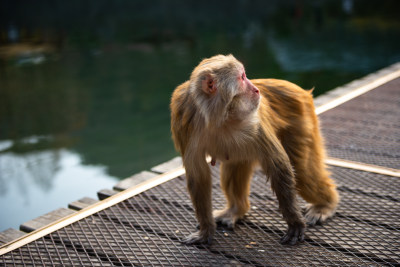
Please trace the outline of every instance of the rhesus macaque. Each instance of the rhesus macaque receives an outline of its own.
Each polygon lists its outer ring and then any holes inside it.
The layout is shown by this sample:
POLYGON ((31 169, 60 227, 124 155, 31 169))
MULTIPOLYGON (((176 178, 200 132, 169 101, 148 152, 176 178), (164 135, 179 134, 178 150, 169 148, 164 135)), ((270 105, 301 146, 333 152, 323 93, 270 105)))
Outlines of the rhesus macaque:
POLYGON ((324 161, 324 149, 317 118, 315 113, 311 91, 306 91, 294 84, 287 81, 272 79, 260 79, 248 80, 243 65, 231 55, 218 55, 202 61, 193 71, 189 80, 177 87, 173 93, 171 103, 171 122, 172 136, 177 150, 181 153, 186 171, 187 185, 199 224, 199 230, 182 241, 187 244, 210 243, 216 228, 216 222, 232 227, 249 209, 249 186, 254 166, 259 163, 269 179, 279 202, 279 207, 288 226, 287 232, 281 239, 281 243, 293 245, 304 240, 305 223, 296 199, 296 191, 309 203, 306 209, 305 218, 310 226, 324 221, 335 213, 339 198, 334 182, 329 178, 324 161), (221 162, 221 174, 220 183, 228 204, 225 209, 212 212, 211 188, 212 184, 210 170, 205 156, 211 156, 211 165, 215 165, 216 160, 221 162))

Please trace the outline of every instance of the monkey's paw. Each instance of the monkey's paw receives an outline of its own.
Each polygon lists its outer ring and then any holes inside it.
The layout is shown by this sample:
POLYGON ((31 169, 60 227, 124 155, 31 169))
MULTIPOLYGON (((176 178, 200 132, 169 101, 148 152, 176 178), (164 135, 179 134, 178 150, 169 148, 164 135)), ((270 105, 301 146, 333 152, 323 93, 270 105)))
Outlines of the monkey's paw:
POLYGON ((226 227, 231 230, 235 227, 236 222, 241 218, 235 214, 229 209, 225 209, 223 210, 214 210, 213 212, 213 216, 217 224, 222 225, 226 227))
POLYGON ((306 229, 304 222, 299 222, 288 226, 288 229, 286 234, 281 238, 280 243, 283 244, 295 245, 298 242, 302 242, 304 241, 304 237, 305 227, 306 229))
POLYGON ((305 209, 305 214, 304 216, 306 220, 308 226, 313 226, 317 224, 321 224, 329 218, 333 216, 335 212, 335 208, 331 208, 323 206, 319 206, 311 204, 307 204, 306 208, 305 209))
POLYGON ((181 242, 187 245, 191 245, 204 244, 211 245, 213 236, 213 232, 207 231, 198 231, 196 232, 191 234, 183 239, 181 242))

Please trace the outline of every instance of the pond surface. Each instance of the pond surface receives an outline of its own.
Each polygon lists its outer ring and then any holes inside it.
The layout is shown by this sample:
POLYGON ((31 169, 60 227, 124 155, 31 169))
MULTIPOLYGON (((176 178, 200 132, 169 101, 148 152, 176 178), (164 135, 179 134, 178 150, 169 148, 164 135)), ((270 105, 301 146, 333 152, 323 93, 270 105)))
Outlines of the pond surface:
POLYGON ((311 2, 291 1, 221 1, 217 3, 204 1, 155 1, 150 4, 146 1, 100 1, 53 1, 52 5, 30 1, 8 2, 1 4, 0 15, 0 231, 11 227, 18 228, 21 223, 60 207, 66 207, 68 203, 85 196, 96 198, 96 192, 103 188, 110 188, 121 179, 168 160, 176 156, 170 136, 169 121, 169 99, 174 88, 188 78, 194 66, 203 58, 220 53, 225 54, 232 53, 245 64, 249 78, 271 77, 290 80, 305 88, 315 87, 315 96, 400 60, 400 23, 397 12, 400 7, 398 1, 315 1, 311 2))

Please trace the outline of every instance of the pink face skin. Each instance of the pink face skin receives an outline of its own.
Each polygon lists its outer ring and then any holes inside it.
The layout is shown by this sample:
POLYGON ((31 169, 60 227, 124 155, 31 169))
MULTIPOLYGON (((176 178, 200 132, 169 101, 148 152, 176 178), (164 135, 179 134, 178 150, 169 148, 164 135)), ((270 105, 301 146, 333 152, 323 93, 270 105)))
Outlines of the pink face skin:
POLYGON ((253 85, 249 79, 246 76, 244 69, 239 73, 241 74, 239 77, 239 83, 241 84, 243 89, 244 89, 246 94, 250 94, 252 97, 259 98, 260 94, 260 93, 257 87, 253 85))

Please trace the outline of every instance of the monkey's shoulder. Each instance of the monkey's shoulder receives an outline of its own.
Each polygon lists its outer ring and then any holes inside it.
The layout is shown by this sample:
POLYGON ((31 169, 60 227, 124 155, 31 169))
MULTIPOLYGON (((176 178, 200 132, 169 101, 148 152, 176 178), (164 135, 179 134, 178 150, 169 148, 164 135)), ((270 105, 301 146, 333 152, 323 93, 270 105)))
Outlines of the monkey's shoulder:
POLYGON ((171 100, 171 105, 177 104, 183 101, 183 99, 187 97, 190 82, 188 81, 185 82, 177 86, 173 92, 171 100))
POLYGON ((254 85, 258 87, 264 97, 271 98, 297 99, 306 98, 312 97, 311 92, 313 90, 305 90, 299 86, 291 82, 285 80, 275 79, 255 79, 250 81, 252 81, 254 85))
POLYGON ((174 141, 176 149, 182 153, 184 153, 186 146, 193 131, 194 124, 193 123, 193 118, 197 112, 196 107, 193 100, 188 93, 189 89, 189 81, 187 81, 176 87, 172 95, 170 104, 171 116, 171 127, 172 137, 174 141))
POLYGON ((253 84, 258 87, 259 90, 264 99, 264 102, 268 102, 272 109, 279 112, 279 110, 287 114, 295 112, 299 112, 305 108, 307 109, 312 108, 313 99, 312 94, 312 90, 305 90, 295 84, 285 80, 273 79, 259 79, 255 80, 252 80, 253 84))

